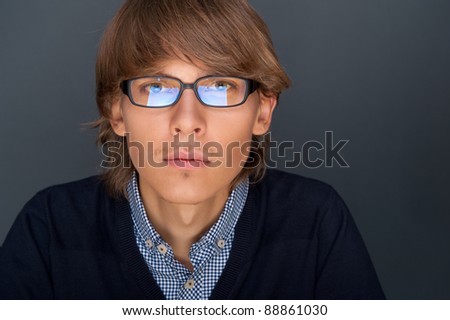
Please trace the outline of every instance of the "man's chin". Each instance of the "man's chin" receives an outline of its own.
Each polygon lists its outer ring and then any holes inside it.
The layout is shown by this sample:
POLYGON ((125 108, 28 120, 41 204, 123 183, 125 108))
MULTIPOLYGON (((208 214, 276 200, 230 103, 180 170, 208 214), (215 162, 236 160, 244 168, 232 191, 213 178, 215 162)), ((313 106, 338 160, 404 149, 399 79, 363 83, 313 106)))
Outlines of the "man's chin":
POLYGON ((166 168, 157 172, 153 170, 142 172, 141 178, 147 187, 147 192, 152 192, 156 196, 167 202, 175 204, 195 205, 218 197, 223 198, 224 196, 228 197, 229 190, 232 179, 228 178, 223 179, 226 176, 224 172, 213 172, 212 170, 205 168, 198 170, 181 170, 170 168, 166 168), (146 179, 147 183, 144 182, 146 179))
MULTIPOLYGON (((208 200, 209 196, 204 190, 196 190, 192 188, 189 191, 185 190, 179 190, 175 189, 170 191, 166 190, 160 193, 161 198, 167 202, 176 205, 196 205, 204 202, 208 200)), ((214 194, 210 195, 214 197, 214 194)))

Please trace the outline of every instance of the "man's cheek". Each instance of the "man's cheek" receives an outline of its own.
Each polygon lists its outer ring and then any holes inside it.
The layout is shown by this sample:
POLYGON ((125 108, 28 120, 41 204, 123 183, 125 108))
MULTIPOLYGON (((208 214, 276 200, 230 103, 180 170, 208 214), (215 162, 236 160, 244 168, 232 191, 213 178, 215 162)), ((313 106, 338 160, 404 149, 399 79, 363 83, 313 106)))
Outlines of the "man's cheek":
POLYGON ((225 159, 225 164, 227 168, 236 167, 242 167, 245 163, 250 152, 251 141, 247 141, 243 142, 239 141, 233 141, 228 143, 225 150, 226 150, 225 159))
POLYGON ((147 160, 145 154, 146 156, 146 149, 143 144, 138 141, 130 140, 129 139, 127 143, 128 145, 128 150, 129 154, 134 166, 137 168, 144 168, 147 160))

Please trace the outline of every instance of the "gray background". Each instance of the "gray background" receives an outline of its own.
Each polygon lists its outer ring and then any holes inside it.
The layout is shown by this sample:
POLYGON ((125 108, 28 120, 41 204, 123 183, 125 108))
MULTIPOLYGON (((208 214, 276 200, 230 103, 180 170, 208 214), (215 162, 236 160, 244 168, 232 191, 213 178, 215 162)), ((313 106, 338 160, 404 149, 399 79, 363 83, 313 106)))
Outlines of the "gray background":
MULTIPOLYGON (((335 140, 346 139, 351 140, 341 153, 351 168, 320 168, 312 170, 301 166, 290 171, 317 178, 332 184, 345 199, 362 233, 388 298, 393 299, 450 299, 450 188, 448 183, 450 176, 450 104, 450 1, 446 0, 284 0, 280 1, 254 0, 253 4, 269 24, 280 59, 293 80, 293 87, 283 95, 273 123, 273 137, 277 140, 295 140, 295 151, 300 151, 302 144, 310 140, 324 141, 324 131, 333 131, 335 140)), ((94 64, 98 40, 106 24, 120 4, 120 0, 36 1, 0 1, 0 86, 1 116, 0 135, 2 139, 0 163, 0 244, 20 209, 38 190, 50 185, 77 179, 99 172, 100 155, 95 143, 95 132, 81 129, 80 123, 96 119, 94 88, 94 64)))

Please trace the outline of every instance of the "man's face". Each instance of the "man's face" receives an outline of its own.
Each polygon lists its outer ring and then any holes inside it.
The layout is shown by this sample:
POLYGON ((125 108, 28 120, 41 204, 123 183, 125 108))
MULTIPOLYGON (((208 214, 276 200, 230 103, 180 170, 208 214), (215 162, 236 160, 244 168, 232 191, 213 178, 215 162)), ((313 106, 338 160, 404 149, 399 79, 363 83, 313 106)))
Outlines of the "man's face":
MULTIPOLYGON (((127 135, 128 146, 131 159, 140 176, 139 185, 142 194, 150 193, 159 198, 174 204, 196 204, 212 199, 218 195, 227 196, 231 183, 241 170, 248 157, 252 134, 261 135, 269 129, 272 112, 276 104, 276 98, 264 96, 257 91, 251 94, 245 103, 239 106, 227 108, 216 108, 204 106, 197 98, 193 90, 186 89, 175 105, 163 108, 144 108, 133 105, 126 95, 122 95, 117 102, 113 105, 111 123, 115 132, 122 136, 127 135)), ((163 75, 180 79, 183 83, 192 83, 201 77, 214 74, 213 70, 206 70, 180 60, 170 60, 162 64, 161 72, 157 76, 163 75)))

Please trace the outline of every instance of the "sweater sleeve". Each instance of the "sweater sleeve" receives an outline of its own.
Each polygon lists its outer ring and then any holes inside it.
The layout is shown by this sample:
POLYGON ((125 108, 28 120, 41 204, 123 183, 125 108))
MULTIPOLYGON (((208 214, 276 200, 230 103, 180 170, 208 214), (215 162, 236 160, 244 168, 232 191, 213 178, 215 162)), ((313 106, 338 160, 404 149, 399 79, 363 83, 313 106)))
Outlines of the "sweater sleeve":
POLYGON ((46 211, 45 202, 42 196, 38 194, 27 203, 22 210, 17 218, 8 234, 0 251, 0 299, 49 299, 53 298, 49 266, 50 266, 49 248, 50 237, 46 211))
POLYGON ((349 212, 347 207, 343 201, 333 189, 325 207, 325 211, 319 229, 318 242, 319 240, 319 248, 317 260, 318 266, 318 272, 315 296, 316 299, 385 299, 384 294, 379 282, 374 268, 361 236, 352 217, 349 212))

